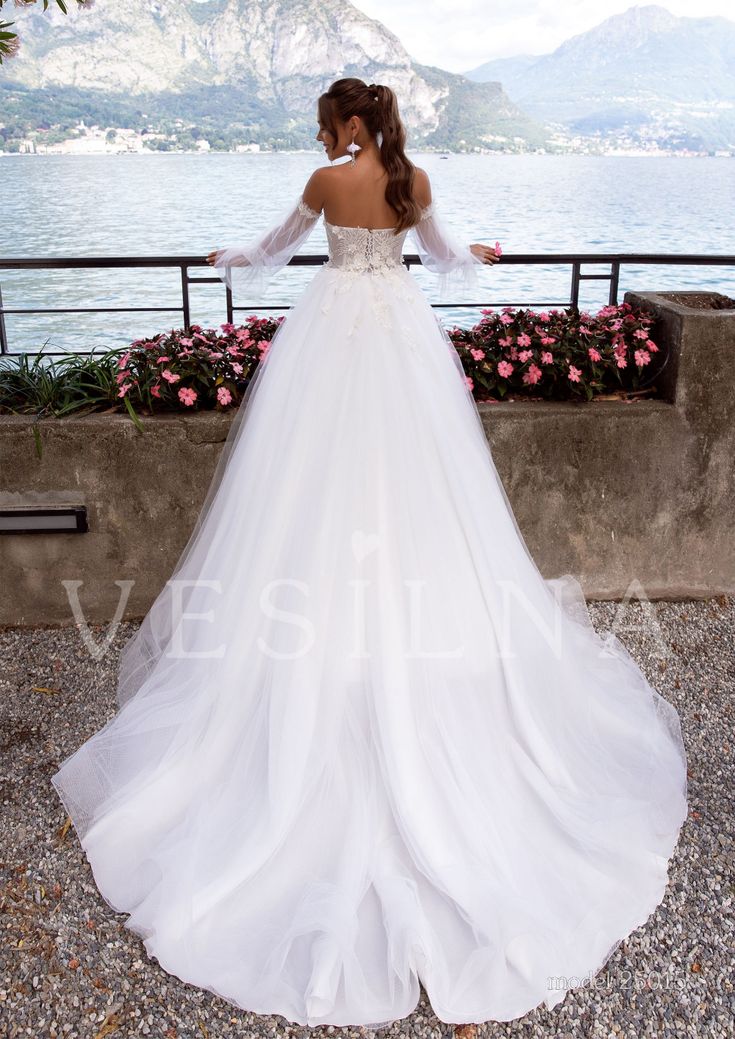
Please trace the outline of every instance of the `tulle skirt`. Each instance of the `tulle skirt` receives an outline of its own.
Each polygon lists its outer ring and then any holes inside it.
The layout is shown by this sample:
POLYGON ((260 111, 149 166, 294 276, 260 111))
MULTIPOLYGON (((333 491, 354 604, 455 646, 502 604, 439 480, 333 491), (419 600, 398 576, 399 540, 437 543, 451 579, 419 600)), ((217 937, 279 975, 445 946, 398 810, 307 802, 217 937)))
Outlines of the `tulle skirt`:
POLYGON ((686 758, 677 711, 652 687, 617 637, 597 635, 575 577, 541 578, 513 515, 455 349, 414 278, 404 269, 353 273, 322 267, 281 324, 236 416, 191 539, 139 630, 122 651, 116 715, 61 764, 52 781, 76 828, 101 894, 167 972, 255 1013, 278 1014, 299 1025, 382 1025, 412 1013, 422 983, 439 1020, 456 1023, 515 1019, 541 1004, 551 1008, 597 972, 626 936, 647 921, 665 895, 668 865, 687 811, 686 758))

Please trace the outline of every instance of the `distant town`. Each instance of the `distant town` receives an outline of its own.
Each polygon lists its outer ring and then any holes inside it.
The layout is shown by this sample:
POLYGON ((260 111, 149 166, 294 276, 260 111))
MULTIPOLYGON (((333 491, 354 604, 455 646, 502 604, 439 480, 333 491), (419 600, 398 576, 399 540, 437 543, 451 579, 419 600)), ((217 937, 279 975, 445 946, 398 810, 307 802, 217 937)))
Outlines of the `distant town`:
MULTIPOLYGON (((23 154, 52 155, 151 153, 169 152, 180 153, 203 153, 214 151, 225 153, 271 153, 275 151, 309 151, 317 149, 298 148, 276 141, 264 145, 257 142, 230 143, 225 147, 220 139, 214 145, 200 132, 178 119, 179 126, 171 132, 87 125, 83 119, 73 128, 62 132, 68 135, 59 140, 60 130, 35 129, 25 137, 8 142, 10 146, 0 147, 0 156, 23 154)), ((735 150, 699 150, 673 145, 667 146, 654 136, 649 142, 641 142, 639 132, 634 140, 619 132, 613 137, 571 135, 561 130, 549 135, 549 148, 522 146, 518 139, 504 141, 496 136, 497 144, 492 148, 469 144, 463 149, 461 140, 459 151, 486 154, 508 153, 515 154, 566 154, 650 156, 672 155, 734 158, 735 150)), ((427 150, 447 153, 450 149, 433 147, 427 150)))

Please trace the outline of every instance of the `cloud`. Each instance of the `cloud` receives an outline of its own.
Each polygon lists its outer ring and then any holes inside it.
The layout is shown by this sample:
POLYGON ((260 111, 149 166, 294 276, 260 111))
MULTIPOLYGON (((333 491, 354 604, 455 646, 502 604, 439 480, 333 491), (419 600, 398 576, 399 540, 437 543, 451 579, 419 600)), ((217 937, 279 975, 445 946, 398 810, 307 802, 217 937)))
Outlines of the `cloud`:
MULTIPOLYGON (((488 4, 486 0, 352 0, 355 7, 381 22, 399 37, 411 56, 419 62, 456 72, 463 72, 491 59, 527 54, 549 53, 570 37, 591 29, 607 18, 635 6, 627 0, 599 0, 594 5, 585 0, 517 0, 513 2, 488 4)), ((677 16, 702 17, 717 15, 733 19, 732 0, 669 0, 661 5, 677 16)))

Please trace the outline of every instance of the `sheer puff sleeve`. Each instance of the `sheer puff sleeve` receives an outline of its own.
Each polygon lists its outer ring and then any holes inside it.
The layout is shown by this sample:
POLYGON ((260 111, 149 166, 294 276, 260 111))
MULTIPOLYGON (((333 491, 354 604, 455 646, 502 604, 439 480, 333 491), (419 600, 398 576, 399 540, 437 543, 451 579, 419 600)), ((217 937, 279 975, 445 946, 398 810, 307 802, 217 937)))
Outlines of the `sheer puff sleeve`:
POLYGON ((437 213, 435 201, 431 201, 428 206, 423 208, 419 222, 411 228, 422 265, 439 276, 438 294, 443 298, 450 294, 453 289, 463 288, 476 292, 480 289, 477 274, 477 265, 484 266, 482 260, 475 256, 468 245, 464 245, 452 236, 437 213))
POLYGON ((213 269, 225 284, 239 297, 246 294, 256 297, 262 296, 274 275, 286 265, 312 232, 321 214, 304 203, 303 192, 287 213, 258 238, 246 244, 216 249, 215 261, 212 265, 213 269))

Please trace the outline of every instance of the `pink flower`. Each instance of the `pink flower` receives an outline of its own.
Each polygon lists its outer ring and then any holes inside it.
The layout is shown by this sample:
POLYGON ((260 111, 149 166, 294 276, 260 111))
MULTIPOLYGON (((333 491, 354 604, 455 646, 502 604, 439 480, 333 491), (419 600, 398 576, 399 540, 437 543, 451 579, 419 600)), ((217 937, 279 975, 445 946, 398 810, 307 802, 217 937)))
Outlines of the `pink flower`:
POLYGON ((514 341, 512 336, 505 337, 501 337, 498 341, 500 346, 508 347, 512 345, 514 341))
POLYGON ((655 342, 649 339, 644 345, 650 353, 657 353, 659 349, 655 342))
POLYGON ((117 362, 119 368, 123 368, 126 366, 129 359, 131 355, 131 351, 127 351, 117 362))
POLYGON ((180 375, 176 374, 172 372, 168 369, 164 369, 161 374, 164 379, 171 384, 172 384, 180 380, 180 375))
POLYGON ((533 351, 529 349, 518 352, 518 359, 523 363, 533 356, 533 351))
POLYGON ((539 314, 538 317, 540 321, 547 322, 549 319, 549 313, 544 311, 539 314))
POLYGON ((506 378, 510 377, 514 369, 510 363, 506 361, 500 361, 498 365, 497 369, 500 376, 506 378))
POLYGON ((542 336, 541 341, 542 345, 550 345, 557 341, 556 337, 548 336, 542 336))
POLYGON ((155 397, 160 398, 161 394, 160 389, 160 383, 155 383, 151 388, 151 394, 155 397))
POLYGON ((500 322, 504 325, 508 325, 513 323, 514 319, 510 314, 504 313, 499 318, 500 322))
POLYGON ((243 366, 236 362, 232 363, 232 367, 233 371, 237 374, 241 374, 243 370, 243 366))
POLYGON ((222 405, 226 405, 230 403, 232 399, 232 396, 229 390, 226 387, 222 386, 217 389, 217 396, 218 402, 222 405))
POLYGON ((521 347, 527 347, 531 345, 531 339, 526 333, 522 333, 517 336, 517 345, 521 347))
POLYGON ((485 308, 480 311, 483 314, 493 314, 494 312, 494 308, 490 307, 492 308, 485 308))
POLYGON ((197 393, 192 389, 183 387, 178 390, 178 398, 187 406, 192 406, 197 398, 197 393))
POLYGON ((621 328, 622 324, 622 319, 618 319, 610 323, 608 327, 610 331, 617 331, 621 328))
POLYGON ((618 353, 616 356, 616 364, 618 368, 625 368, 627 365, 627 360, 626 356, 622 353, 618 353))
POLYGON ((122 385, 118 393, 118 397, 123 398, 131 388, 132 384, 128 383, 124 383, 126 384, 122 385))
POLYGON ((590 330, 586 325, 582 324, 579 327, 579 332, 582 334, 591 334, 590 330))
POLYGON ((650 362, 650 355, 647 351, 642 349, 639 349, 635 351, 634 355, 637 366, 643 367, 650 362))
POLYGON ((581 370, 570 364, 568 376, 569 380, 575 382, 580 382, 581 370))
POLYGON ((536 384, 542 377, 542 371, 536 364, 532 364, 523 376, 523 382, 527 384, 536 384))
POLYGON ((552 353, 548 351, 544 351, 541 355, 541 363, 546 364, 552 364, 554 360, 552 353))
POLYGON ((465 381, 467 386, 470 391, 473 391, 474 387, 474 383, 471 377, 467 376, 465 376, 465 381))
POLYGON ((594 347, 588 347, 588 355, 592 361, 596 362, 601 360, 601 355, 598 350, 594 347))
POLYGON ((156 359, 156 363, 158 364, 167 362, 171 360, 170 356, 162 355, 164 356, 160 356, 156 359))
POLYGON ((193 339, 189 338, 182 337, 179 339, 179 343, 185 346, 189 347, 193 345, 193 339))
POLYGON ((634 338, 647 339, 648 335, 646 331, 642 329, 636 329, 633 334, 634 338))
POLYGON ((471 355, 475 361, 480 361, 484 359, 485 355, 483 350, 473 348, 470 351, 471 355))

